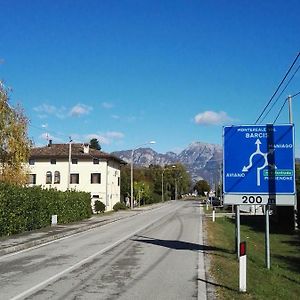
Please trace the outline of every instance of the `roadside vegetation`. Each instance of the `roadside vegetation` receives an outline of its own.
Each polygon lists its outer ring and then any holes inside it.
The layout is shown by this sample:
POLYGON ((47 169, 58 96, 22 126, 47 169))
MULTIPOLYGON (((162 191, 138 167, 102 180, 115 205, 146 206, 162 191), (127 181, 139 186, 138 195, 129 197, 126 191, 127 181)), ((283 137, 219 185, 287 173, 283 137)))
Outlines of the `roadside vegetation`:
POLYGON ((58 223, 62 224, 82 220, 90 217, 92 213, 90 202, 90 193, 70 191, 63 192, 52 189, 47 190, 40 187, 23 187, 10 184, 0 183, 0 236, 7 236, 28 231, 50 226, 52 215, 57 215, 58 219, 58 223))
MULTIPOLYGON (((164 183, 163 194, 164 201, 175 199, 175 186, 177 189, 177 197, 180 198, 180 195, 190 192, 191 186, 191 182, 190 177, 185 167, 181 164, 177 164, 173 165, 166 165, 164 168, 158 165, 150 165, 148 168, 144 167, 134 167, 134 197, 137 201, 137 203, 142 205, 160 202, 162 201, 162 175, 164 183)), ((124 203, 126 197, 130 197, 130 181, 131 177, 130 172, 130 165, 126 165, 121 170, 121 199, 124 203)))
POLYGON ((234 219, 227 217, 220 217, 216 218, 216 222, 212 222, 211 217, 206 217, 205 223, 207 235, 207 239, 206 243, 208 247, 207 255, 210 261, 210 276, 208 286, 215 288, 217 299, 299 299, 300 285, 300 237, 299 232, 292 234, 283 234, 278 232, 280 228, 276 228, 274 224, 271 224, 270 244, 271 254, 271 270, 265 269, 264 236, 264 216, 241 216, 241 241, 246 241, 247 245, 247 293, 239 293, 238 261, 235 251, 235 230, 234 219))
POLYGON ((31 144, 31 142, 27 135, 28 120, 23 111, 21 106, 14 107, 9 104, 9 90, 5 88, 4 84, 0 80, 0 182, 6 182, 18 184, 24 184, 27 180, 27 173, 24 167, 24 163, 28 161, 31 144))

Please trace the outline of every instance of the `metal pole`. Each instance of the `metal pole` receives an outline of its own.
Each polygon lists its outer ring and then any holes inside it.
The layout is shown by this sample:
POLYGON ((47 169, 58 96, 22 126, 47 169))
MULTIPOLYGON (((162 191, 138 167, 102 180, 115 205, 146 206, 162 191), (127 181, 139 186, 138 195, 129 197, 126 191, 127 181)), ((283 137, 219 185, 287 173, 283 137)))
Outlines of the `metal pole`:
POLYGON ((134 149, 132 149, 131 156, 131 198, 130 200, 131 204, 131 209, 133 209, 133 163, 134 149))
POLYGON ((237 220, 236 218, 237 232, 237 250, 238 258, 240 258, 240 253, 239 249, 240 241, 240 207, 238 204, 236 207, 236 216, 237 220))
POLYGON ((177 200, 177 180, 175 177, 175 200, 177 200))
POLYGON ((265 239, 265 261, 267 269, 270 269, 270 243, 269 226, 269 205, 266 205, 265 214, 266 222, 265 239))
POLYGON ((68 165, 68 175, 67 190, 71 189, 70 188, 70 179, 71 173, 70 175, 71 171, 71 150, 72 152, 71 148, 71 144, 72 140, 70 136, 69 146, 69 150, 68 165))
POLYGON ((161 195, 162 199, 162 202, 164 202, 164 168, 162 171, 162 197, 161 195))
MULTIPOLYGON (((293 120, 292 105, 292 96, 290 95, 288 96, 289 108, 289 123, 292 124, 293 124, 293 120)), ((297 213, 298 209, 297 204, 297 197, 295 197, 294 210, 294 227, 297 231, 298 226, 297 221, 297 213)))
POLYGON ((290 95, 288 96, 289 108, 289 123, 292 124, 293 122, 292 107, 292 96, 290 95))

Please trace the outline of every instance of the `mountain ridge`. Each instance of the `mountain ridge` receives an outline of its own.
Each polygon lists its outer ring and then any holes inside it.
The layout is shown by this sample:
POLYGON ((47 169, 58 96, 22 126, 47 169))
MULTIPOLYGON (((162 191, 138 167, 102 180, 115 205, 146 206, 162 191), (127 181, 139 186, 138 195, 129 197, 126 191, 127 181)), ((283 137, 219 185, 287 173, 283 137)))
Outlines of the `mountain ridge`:
MULTIPOLYGON (((195 182, 199 180, 204 179, 212 185, 213 184, 219 182, 222 159, 222 148, 220 145, 201 142, 194 142, 190 144, 178 154, 170 151, 163 154, 157 152, 151 148, 139 148, 134 151, 134 157, 133 161, 134 165, 147 167, 151 164, 163 166, 178 163, 184 164, 191 176, 192 181, 195 182)), ((131 162, 131 154, 132 150, 124 150, 122 151, 117 151, 111 153, 129 163, 131 162)))

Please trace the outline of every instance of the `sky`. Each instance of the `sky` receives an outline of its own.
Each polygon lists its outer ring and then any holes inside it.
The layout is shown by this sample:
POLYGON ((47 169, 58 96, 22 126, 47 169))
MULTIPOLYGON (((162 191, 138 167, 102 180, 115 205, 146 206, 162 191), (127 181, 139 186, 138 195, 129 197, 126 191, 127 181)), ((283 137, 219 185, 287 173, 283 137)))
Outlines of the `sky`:
MULTIPOLYGON (((0 0, 0 79, 4 81, 5 86, 11 88, 10 101, 12 105, 20 104, 29 120, 29 136, 37 147, 46 145, 49 138, 55 143, 68 143, 71 136, 72 141, 83 143, 97 137, 104 152, 132 149, 151 141, 156 141, 156 145, 148 145, 156 151, 163 153, 170 151, 179 152, 195 141, 222 144, 222 125, 254 124, 260 114, 300 50, 300 2, 296 0, 237 1, 153 0, 81 0, 0 0)), ((294 78, 262 123, 269 123, 274 121, 287 95, 300 92, 300 71, 294 78)), ((300 157, 300 96, 293 98, 293 112, 296 135, 296 156, 300 157)), ((275 124, 288 123, 288 109, 286 105, 275 124)), ((300 58, 295 67, 300 66, 300 58)))

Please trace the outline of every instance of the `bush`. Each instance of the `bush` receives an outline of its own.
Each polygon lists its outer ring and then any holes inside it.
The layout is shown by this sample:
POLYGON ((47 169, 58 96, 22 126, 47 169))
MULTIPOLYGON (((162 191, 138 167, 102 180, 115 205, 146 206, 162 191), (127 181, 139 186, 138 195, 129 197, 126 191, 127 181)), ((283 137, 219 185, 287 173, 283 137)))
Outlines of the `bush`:
POLYGON ((40 187, 22 187, 4 183, 0 183, 0 236, 6 236, 23 232, 37 229, 51 225, 51 215, 58 215, 58 222, 61 224, 82 220, 90 217, 92 213, 90 202, 90 193, 70 191, 63 192, 52 189, 47 190, 40 187))
POLYGON ((94 209, 97 213, 98 214, 100 212, 104 212, 106 208, 105 204, 98 200, 96 200, 94 204, 94 209))
POLYGON ((121 210, 125 210, 127 209, 126 204, 122 202, 121 204, 121 202, 117 202, 113 207, 113 210, 116 211, 121 210))

